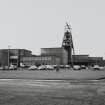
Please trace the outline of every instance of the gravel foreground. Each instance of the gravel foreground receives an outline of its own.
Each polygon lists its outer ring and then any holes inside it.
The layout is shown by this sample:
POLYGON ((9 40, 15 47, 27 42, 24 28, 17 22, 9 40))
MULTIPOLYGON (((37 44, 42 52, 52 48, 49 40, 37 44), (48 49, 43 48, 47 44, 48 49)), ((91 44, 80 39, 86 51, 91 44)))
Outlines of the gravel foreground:
POLYGON ((58 72, 54 71, 30 71, 26 70, 14 71, 6 71, 2 70, 4 71, 0 71, 0 105, 105 105, 105 72, 104 70, 100 71, 90 71, 92 70, 84 71, 86 70, 78 71, 67 71, 63 70, 58 72))
POLYGON ((0 105, 105 105, 105 81, 103 80, 43 80, 19 79, 0 79, 0 105))

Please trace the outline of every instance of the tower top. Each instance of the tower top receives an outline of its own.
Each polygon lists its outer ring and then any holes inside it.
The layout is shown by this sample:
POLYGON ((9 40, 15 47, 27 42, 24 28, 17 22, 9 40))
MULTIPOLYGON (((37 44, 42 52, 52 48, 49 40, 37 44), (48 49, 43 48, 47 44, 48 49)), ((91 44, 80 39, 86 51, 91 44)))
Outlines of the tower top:
POLYGON ((66 31, 70 32, 71 30, 71 25, 66 22, 65 28, 65 32, 68 32, 66 31))
POLYGON ((66 22, 64 35, 63 39, 62 46, 63 47, 66 49, 67 49, 71 48, 71 50, 73 46, 71 45, 73 45, 72 36, 71 30, 71 26, 66 22))

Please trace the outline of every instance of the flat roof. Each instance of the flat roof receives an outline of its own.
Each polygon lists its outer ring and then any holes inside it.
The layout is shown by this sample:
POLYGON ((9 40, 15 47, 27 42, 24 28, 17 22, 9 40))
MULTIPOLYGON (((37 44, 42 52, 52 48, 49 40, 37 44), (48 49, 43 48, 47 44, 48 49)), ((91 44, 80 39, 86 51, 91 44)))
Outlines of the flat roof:
MULTIPOLYGON (((9 50, 25 50, 30 51, 32 50, 24 49, 12 49, 10 48, 9 50)), ((7 50, 9 49, 0 49, 1 50, 7 50)))
POLYGON ((52 47, 50 48, 40 48, 43 49, 65 49, 62 47, 52 47))

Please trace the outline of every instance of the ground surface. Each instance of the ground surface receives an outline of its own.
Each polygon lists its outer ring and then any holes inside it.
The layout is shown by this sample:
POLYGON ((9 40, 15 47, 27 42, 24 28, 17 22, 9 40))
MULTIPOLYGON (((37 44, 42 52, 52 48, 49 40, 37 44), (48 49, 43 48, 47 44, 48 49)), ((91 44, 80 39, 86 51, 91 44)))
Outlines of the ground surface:
POLYGON ((105 80, 43 80, 19 79, 0 79, 0 105, 105 105, 105 80))
POLYGON ((85 80, 90 79, 94 80, 92 79, 98 79, 105 78, 105 70, 98 71, 86 70, 75 71, 73 70, 61 70, 58 72, 54 71, 56 70, 52 71, 48 71, 40 70, 42 71, 33 70, 35 71, 23 70, 6 70, 8 71, 4 70, 0 70, 0 79, 7 79, 5 78, 10 79, 40 79, 38 80, 43 79, 54 79, 52 80, 57 79, 55 80, 59 79, 62 80, 67 79, 71 79, 69 80, 74 79, 72 80, 77 79, 87 79, 85 80))
POLYGON ((54 71, 30 71, 26 70, 14 71, 6 71, 2 70, 1 72, 0 70, 0 105, 105 105, 105 79, 100 80, 101 78, 105 78, 105 70, 99 71, 95 71, 87 70, 89 71, 84 70, 80 71, 66 70, 62 70, 58 72, 54 71))

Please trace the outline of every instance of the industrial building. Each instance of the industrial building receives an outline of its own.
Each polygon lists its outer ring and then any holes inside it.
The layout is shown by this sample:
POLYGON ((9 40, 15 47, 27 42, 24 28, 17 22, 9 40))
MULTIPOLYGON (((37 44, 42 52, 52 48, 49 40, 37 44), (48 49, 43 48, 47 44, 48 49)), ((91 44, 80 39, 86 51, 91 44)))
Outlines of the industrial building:
POLYGON ((75 65, 86 65, 87 66, 92 65, 90 66, 97 65, 104 66, 105 65, 104 62, 103 57, 91 57, 88 55, 72 55, 73 63, 75 65))
POLYGON ((88 61, 90 66, 91 64, 92 66, 96 64, 101 66, 105 66, 105 61, 104 63, 103 57, 88 57, 89 61, 88 61))
MULTIPOLYGON (((41 55, 37 56, 36 55, 32 55, 32 52, 30 50, 22 49, 0 49, 0 66, 8 66, 8 62, 10 66, 10 64, 11 64, 15 65, 20 66, 20 63, 22 63, 28 66, 35 65, 42 65, 40 64, 45 65, 67 65, 68 63, 68 59, 67 52, 64 48, 60 47, 62 48, 58 47, 60 48, 41 48, 41 55)), ((89 57, 89 55, 72 55, 72 63, 75 65, 94 65, 96 64, 101 65, 105 65, 105 60, 104 62, 103 57, 89 57)))
POLYGON ((67 23, 66 23, 64 35, 62 43, 62 46, 61 47, 49 48, 41 48, 41 55, 37 56, 25 57, 22 58, 21 61, 22 62, 27 65, 39 64, 43 64, 48 65, 46 64, 57 65, 72 65, 70 66, 77 65, 84 65, 88 66, 89 65, 93 65, 97 64, 100 65, 104 65, 103 61, 104 61, 102 57, 89 57, 89 55, 76 55, 74 49, 73 43, 71 30, 71 26, 67 23))
POLYGON ((35 65, 37 66, 42 65, 60 65, 60 58, 53 55, 48 55, 50 56, 45 55, 47 56, 41 55, 39 56, 30 56, 22 57, 21 59, 21 63, 23 63, 23 64, 28 66, 35 65))
POLYGON ((77 65, 86 65, 86 66, 90 65, 94 65, 96 64, 101 65, 105 65, 105 60, 104 62, 103 57, 91 57, 87 54, 88 55, 83 54, 85 55, 76 55, 74 49, 73 43, 71 30, 71 26, 67 23, 66 23, 64 35, 61 47, 49 48, 41 48, 41 54, 37 56, 36 55, 32 55, 32 51, 25 49, 0 49, 0 66, 9 66, 10 64, 17 65, 19 68, 20 64, 21 63, 22 63, 28 66, 35 65, 42 65, 40 64, 45 65, 72 65, 70 66, 77 65))
POLYGON ((25 64, 26 65, 42 65, 40 64, 47 65, 67 65, 68 59, 67 52, 64 48, 58 47, 60 48, 41 48, 41 55, 37 56, 34 55, 30 56, 25 56, 21 57, 21 62, 25 64))
POLYGON ((15 65, 20 66, 20 59, 24 56, 31 56, 32 54, 33 53, 29 50, 23 49, 0 49, 0 65, 3 66, 9 66, 11 64, 15 65))
POLYGON ((72 55, 73 63, 75 65, 89 65, 89 55, 72 55))
POLYGON ((63 65, 67 65, 68 63, 68 54, 66 50, 64 48, 60 47, 58 48, 41 48, 41 55, 44 56, 42 55, 47 56, 54 56, 59 58, 60 60, 60 64, 63 65))

